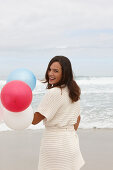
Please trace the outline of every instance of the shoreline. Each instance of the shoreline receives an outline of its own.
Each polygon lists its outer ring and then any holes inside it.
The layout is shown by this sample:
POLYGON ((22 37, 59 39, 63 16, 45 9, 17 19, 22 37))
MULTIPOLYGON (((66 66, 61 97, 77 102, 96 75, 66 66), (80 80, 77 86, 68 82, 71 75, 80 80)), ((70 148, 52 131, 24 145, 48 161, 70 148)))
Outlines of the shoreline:
MULTIPOLYGON (((30 170, 37 170, 39 153, 40 143, 42 135, 44 129, 24 129, 26 130, 18 131, 0 131, 0 152, 1 150, 0 159, 0 170, 30 170)), ((81 129, 79 128, 77 133, 79 137, 80 144, 80 148, 84 159, 85 161, 85 165, 80 169, 83 170, 112 170, 113 168, 113 160, 112 162, 113 154, 113 129, 85 129, 81 129)))
MULTIPOLYGON (((35 129, 31 128, 27 128, 23 130, 15 130, 11 129, 8 127, 6 126, 8 125, 4 125, 8 128, 4 130, 0 130, 0 133, 5 132, 14 132, 14 131, 18 133, 18 132, 22 132, 25 131, 23 132, 27 131, 25 132, 30 131, 35 131, 39 130, 40 131, 41 130, 42 132, 45 128, 46 127, 42 128, 33 128, 35 129)), ((101 131, 105 130, 112 131, 113 129, 113 128, 100 128, 96 127, 90 128, 83 128, 79 127, 78 131, 85 131, 98 130, 103 130, 101 131)), ((1 125, 1 124, 0 123, 0 125, 1 125)))

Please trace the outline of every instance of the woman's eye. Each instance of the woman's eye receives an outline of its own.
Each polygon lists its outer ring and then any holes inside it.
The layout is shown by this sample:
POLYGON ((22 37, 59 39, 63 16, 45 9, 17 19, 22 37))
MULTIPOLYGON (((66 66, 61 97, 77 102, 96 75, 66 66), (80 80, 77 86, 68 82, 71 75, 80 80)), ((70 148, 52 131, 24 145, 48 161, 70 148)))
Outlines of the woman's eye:
POLYGON ((58 72, 58 70, 55 70, 55 72, 58 72))

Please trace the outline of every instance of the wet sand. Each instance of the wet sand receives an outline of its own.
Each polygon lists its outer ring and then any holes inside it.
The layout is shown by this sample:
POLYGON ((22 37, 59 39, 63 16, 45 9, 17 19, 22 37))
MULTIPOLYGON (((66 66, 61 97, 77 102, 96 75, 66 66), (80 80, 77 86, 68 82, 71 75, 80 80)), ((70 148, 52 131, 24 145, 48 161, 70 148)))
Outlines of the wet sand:
MULTIPOLYGON (((40 141, 42 136, 43 130, 34 130, 26 129, 28 130, 18 131, 10 131, 0 132, 0 170, 38 170, 38 159, 39 155, 40 141)), ((95 129, 87 130, 79 129, 78 132, 80 142, 80 146, 83 157, 85 161, 85 165, 80 169, 83 170, 113 170, 113 129, 95 129)))

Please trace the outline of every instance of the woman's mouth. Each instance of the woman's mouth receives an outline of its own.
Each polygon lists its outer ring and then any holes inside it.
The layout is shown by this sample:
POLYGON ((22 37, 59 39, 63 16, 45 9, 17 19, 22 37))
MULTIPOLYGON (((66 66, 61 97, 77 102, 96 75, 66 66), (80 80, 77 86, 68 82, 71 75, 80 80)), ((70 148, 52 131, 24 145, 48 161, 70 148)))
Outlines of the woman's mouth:
POLYGON ((52 77, 49 77, 49 81, 52 81, 56 79, 52 77))

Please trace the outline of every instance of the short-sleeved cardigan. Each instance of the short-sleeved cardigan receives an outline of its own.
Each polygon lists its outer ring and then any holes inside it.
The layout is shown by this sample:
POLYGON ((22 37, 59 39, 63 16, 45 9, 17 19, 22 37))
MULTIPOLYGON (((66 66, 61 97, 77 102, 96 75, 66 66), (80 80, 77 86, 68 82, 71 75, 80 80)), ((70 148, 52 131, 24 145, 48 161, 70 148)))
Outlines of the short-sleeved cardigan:
POLYGON ((57 87, 55 87, 51 89, 48 89, 45 95, 39 105, 37 111, 46 117, 44 120, 45 129, 41 142, 39 159, 38 170, 78 170, 83 166, 84 162, 84 161, 81 154, 79 146, 79 141, 78 136, 75 130, 74 129, 74 124, 76 123, 77 119, 77 118, 80 114, 80 103, 79 99, 77 102, 72 102, 69 96, 68 88, 66 87, 61 89, 57 87))

